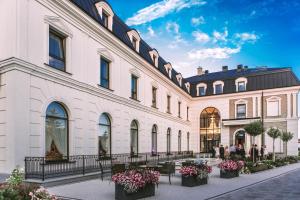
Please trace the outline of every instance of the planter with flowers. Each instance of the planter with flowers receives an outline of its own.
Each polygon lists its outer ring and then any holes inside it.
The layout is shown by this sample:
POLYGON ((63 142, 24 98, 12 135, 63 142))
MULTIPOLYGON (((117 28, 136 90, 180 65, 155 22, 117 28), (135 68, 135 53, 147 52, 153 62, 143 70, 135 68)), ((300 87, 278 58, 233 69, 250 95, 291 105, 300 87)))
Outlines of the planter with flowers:
POLYGON ((182 174, 182 186, 191 187, 207 184, 208 182, 208 176, 212 171, 212 167, 208 166, 207 164, 201 163, 190 163, 187 165, 183 165, 179 172, 182 174))
POLYGON ((220 169, 220 177, 223 178, 233 178, 238 177, 241 170, 244 166, 244 161, 239 161, 228 160, 221 162, 218 166, 220 169))
POLYGON ((150 170, 131 170, 113 175, 112 179, 115 184, 115 199, 120 200, 134 200, 148 197, 156 195, 155 194, 155 185, 157 185, 159 181, 160 173, 156 171, 150 170))

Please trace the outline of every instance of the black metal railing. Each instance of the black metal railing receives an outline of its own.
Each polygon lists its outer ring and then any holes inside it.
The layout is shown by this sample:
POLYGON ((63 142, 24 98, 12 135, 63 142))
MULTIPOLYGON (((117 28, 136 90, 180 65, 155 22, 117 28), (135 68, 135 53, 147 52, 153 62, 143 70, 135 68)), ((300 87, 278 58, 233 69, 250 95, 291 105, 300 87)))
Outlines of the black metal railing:
POLYGON ((102 174, 110 173, 112 165, 119 163, 123 163, 127 165, 134 164, 149 164, 147 163, 155 164, 166 161, 171 161, 193 157, 193 152, 189 151, 182 152, 172 152, 168 153, 164 152, 159 152, 155 154, 151 153, 141 153, 133 156, 129 154, 113 154, 109 157, 101 157, 97 155, 85 155, 65 156, 62 160, 56 161, 47 161, 45 157, 25 157, 25 179, 39 179, 43 180, 47 179, 60 177, 65 176, 80 175, 84 175, 90 173, 98 172, 102 174))

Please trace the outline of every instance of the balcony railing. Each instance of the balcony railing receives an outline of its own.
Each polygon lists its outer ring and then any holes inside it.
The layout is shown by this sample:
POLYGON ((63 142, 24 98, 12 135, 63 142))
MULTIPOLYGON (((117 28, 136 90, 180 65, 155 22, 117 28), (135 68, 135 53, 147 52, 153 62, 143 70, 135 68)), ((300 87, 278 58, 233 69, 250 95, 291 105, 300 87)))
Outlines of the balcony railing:
POLYGON ((193 156, 193 152, 189 151, 185 151, 183 152, 172 152, 168 153, 164 152, 159 152, 155 154, 151 153, 139 153, 138 155, 132 156, 129 154, 113 154, 108 157, 103 157, 96 155, 81 155, 69 156, 65 157, 61 160, 57 161, 47 161, 45 157, 25 157, 25 179, 40 179, 42 180, 66 176, 81 175, 98 172, 102 174, 109 173, 113 164, 122 163, 129 165, 134 163, 137 164, 145 164, 147 163, 156 164, 159 162, 167 161, 171 161, 188 158, 193 156))

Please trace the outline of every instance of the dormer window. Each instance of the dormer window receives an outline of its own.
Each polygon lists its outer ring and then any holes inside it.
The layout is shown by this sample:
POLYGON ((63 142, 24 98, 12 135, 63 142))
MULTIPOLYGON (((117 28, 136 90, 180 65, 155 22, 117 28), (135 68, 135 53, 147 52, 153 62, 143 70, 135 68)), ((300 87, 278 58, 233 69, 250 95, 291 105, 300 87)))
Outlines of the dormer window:
POLYGON ((223 92, 224 82, 222 81, 217 81, 213 83, 214 90, 214 94, 222 94, 223 92))
POLYGON ((172 78, 172 65, 169 63, 168 63, 164 65, 167 73, 168 73, 169 77, 172 78))
POLYGON ((246 88, 247 84, 247 78, 242 77, 235 80, 237 81, 235 81, 236 87, 236 92, 241 92, 246 91, 247 87, 246 88))
POLYGON ((158 67, 158 61, 159 55, 157 51, 158 50, 153 49, 153 50, 149 52, 149 53, 154 65, 157 67, 158 67))
POLYGON ((197 96, 205 96, 206 94, 207 85, 205 83, 201 83, 197 85, 197 96))
POLYGON ((188 82, 186 83, 185 84, 186 88, 189 94, 190 92, 190 83, 188 82))
POLYGON ((101 1, 95 4, 95 5, 101 18, 103 25, 104 26, 111 31, 113 30, 113 21, 114 13, 111 7, 104 1, 101 1))
POLYGON ((133 30, 128 31, 127 33, 130 40, 134 49, 138 52, 139 52, 140 42, 141 38, 139 34, 136 30, 133 29, 133 30))
POLYGON ((180 86, 182 86, 182 75, 180 73, 176 75, 177 80, 180 86))

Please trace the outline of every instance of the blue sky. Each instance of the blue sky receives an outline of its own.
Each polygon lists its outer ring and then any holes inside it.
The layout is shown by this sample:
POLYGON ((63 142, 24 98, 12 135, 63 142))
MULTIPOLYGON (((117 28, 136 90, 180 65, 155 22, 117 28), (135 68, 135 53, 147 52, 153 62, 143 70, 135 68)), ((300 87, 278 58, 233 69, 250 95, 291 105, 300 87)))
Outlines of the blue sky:
POLYGON ((195 75, 197 66, 201 66, 211 71, 220 71, 222 65, 227 65, 231 68, 235 68, 237 64, 243 64, 252 67, 260 66, 279 67, 292 67, 300 78, 300 0, 262 0, 258 1, 252 0, 143 0, 132 0, 128 1, 112 0, 108 0, 117 15, 123 19, 127 24, 139 31, 143 39, 151 46, 157 49, 162 57, 171 62, 174 68, 183 74, 184 77, 195 75))

